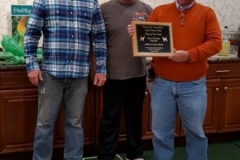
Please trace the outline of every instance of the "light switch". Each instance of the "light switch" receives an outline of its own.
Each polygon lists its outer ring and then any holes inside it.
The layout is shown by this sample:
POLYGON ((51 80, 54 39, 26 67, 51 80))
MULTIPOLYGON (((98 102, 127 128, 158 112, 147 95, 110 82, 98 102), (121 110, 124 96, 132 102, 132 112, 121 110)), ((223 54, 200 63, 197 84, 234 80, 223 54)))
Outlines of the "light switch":
POLYGON ((18 4, 26 4, 26 0, 18 0, 18 4))

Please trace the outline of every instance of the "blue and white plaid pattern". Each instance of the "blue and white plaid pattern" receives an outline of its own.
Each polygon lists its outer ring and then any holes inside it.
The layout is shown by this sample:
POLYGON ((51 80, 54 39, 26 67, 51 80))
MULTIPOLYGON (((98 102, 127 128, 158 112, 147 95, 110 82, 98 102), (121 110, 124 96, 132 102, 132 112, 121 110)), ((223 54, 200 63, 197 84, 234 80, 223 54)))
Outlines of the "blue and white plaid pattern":
POLYGON ((84 77, 88 76, 89 70, 89 53, 91 42, 93 42, 93 51, 95 55, 97 67, 95 72, 99 73, 106 74, 106 34, 105 27, 99 5, 97 0, 34 0, 34 1, 26 32, 24 39, 24 56, 27 67, 27 71, 29 71, 40 68, 37 62, 37 52, 38 42, 41 36, 41 31, 44 35, 43 44, 43 60, 41 68, 54 76, 61 78, 71 77, 74 78, 84 77))

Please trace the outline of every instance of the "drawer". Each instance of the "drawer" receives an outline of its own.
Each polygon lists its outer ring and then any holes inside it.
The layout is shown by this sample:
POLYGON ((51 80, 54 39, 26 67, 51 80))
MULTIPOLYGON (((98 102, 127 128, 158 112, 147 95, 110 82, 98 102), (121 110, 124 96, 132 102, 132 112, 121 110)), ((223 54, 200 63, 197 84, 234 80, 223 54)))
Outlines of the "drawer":
POLYGON ((27 76, 27 72, 25 71, 0 71, 0 89, 8 89, 21 88, 25 88, 34 87, 30 82, 27 76))
POLYGON ((240 77, 240 63, 221 63, 217 64, 209 64, 209 67, 207 71, 207 78, 226 78, 224 77, 229 78, 240 77))

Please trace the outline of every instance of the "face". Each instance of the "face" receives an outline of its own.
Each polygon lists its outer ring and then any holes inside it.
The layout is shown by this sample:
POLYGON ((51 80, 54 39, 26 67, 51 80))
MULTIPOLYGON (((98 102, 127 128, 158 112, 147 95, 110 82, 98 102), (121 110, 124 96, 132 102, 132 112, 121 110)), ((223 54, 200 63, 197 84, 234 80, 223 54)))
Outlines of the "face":
POLYGON ((178 3, 183 7, 190 5, 193 1, 196 1, 194 0, 177 0, 178 3))

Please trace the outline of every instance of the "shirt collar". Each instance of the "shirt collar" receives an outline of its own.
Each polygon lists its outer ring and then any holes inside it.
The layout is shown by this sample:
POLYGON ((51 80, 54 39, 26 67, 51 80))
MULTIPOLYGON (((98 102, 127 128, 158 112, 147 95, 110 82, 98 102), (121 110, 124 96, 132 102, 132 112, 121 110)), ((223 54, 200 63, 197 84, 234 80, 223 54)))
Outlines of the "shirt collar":
POLYGON ((190 5, 189 5, 185 7, 182 7, 177 1, 177 0, 175 2, 176 6, 179 11, 183 11, 188 9, 192 7, 195 2, 194 0, 190 5))

